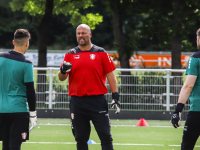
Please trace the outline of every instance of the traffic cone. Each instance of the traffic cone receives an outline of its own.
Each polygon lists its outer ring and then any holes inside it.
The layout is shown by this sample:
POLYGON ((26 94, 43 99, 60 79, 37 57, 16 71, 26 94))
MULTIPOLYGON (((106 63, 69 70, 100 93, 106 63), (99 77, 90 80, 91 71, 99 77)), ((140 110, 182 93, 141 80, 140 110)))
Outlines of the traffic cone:
POLYGON ((86 143, 89 144, 96 144, 96 142, 92 140, 90 140, 86 143))
POLYGON ((137 126, 149 126, 145 119, 144 118, 140 118, 139 122, 135 125, 137 126))

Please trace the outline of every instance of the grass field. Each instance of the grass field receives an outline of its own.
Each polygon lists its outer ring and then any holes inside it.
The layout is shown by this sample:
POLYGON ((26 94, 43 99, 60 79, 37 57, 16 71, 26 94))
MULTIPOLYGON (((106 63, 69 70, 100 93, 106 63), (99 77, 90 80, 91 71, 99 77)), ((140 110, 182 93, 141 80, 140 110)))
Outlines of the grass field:
MULTIPOLYGON (((158 121, 146 120, 150 127, 139 127, 135 126, 139 120, 111 120, 111 124, 112 126, 111 130, 113 138, 114 150, 180 150, 181 138, 182 138, 183 126, 184 122, 182 122, 182 126, 178 129, 174 129, 171 125, 169 121, 158 121)), ((70 119, 39 119, 36 127, 30 134, 30 140, 22 144, 22 150, 76 150, 76 143, 72 134, 70 124, 70 119)), ((101 150, 100 141, 93 126, 92 129, 90 139, 96 142, 98 144, 89 144, 89 150, 101 150)), ((195 150, 200 150, 200 140, 198 140, 196 144, 195 150)), ((0 149, 2 149, 1 143, 0 145, 0 149)))

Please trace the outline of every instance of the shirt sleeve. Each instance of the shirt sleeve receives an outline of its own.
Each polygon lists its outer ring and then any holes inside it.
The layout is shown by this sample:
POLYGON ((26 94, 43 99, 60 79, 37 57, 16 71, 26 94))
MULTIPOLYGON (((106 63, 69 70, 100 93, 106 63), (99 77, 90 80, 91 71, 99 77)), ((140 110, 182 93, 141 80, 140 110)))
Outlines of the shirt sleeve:
POLYGON ((188 61, 188 66, 187 64, 186 73, 184 74, 189 75, 193 75, 197 76, 198 74, 198 58, 190 57, 188 61))
POLYGON ((64 61, 69 62, 68 55, 69 54, 65 54, 65 56, 62 63, 60 67, 62 66, 64 61))
POLYGON ((26 69, 25 70, 24 79, 24 83, 30 82, 34 82, 33 73, 33 64, 32 63, 28 63, 26 69))
POLYGON ((105 53, 104 51, 103 56, 103 65, 105 73, 106 74, 115 70, 116 69, 114 64, 111 58, 106 51, 105 53))
POLYGON ((27 82, 26 84, 25 82, 26 88, 27 101, 29 106, 29 111, 35 111, 36 107, 36 99, 34 86, 34 82, 27 82))

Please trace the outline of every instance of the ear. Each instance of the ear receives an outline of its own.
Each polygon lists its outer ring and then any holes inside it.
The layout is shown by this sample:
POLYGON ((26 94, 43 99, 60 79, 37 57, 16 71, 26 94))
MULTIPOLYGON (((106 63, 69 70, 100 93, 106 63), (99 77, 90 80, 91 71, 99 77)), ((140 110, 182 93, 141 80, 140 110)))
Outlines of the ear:
POLYGON ((26 41, 25 45, 26 45, 27 48, 29 45, 29 41, 30 40, 26 41))
POLYGON ((14 39, 12 42, 15 47, 14 39))
POLYGON ((90 39, 92 37, 92 33, 90 33, 90 39))

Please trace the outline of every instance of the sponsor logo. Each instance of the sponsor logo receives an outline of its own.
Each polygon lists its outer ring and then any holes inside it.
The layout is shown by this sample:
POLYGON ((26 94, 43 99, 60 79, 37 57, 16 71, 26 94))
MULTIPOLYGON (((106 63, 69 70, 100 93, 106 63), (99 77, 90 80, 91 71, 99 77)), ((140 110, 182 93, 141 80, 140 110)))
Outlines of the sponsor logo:
POLYGON ((80 57, 80 55, 74 55, 74 59, 79 59, 80 57))
POLYGON ((176 118, 176 114, 172 114, 174 115, 171 117, 176 118))
POLYGON ((95 54, 90 54, 90 59, 93 60, 95 59, 95 54))
POLYGON ((26 139, 27 137, 27 133, 25 132, 20 135, 22 135, 22 139, 26 139))
POLYGON ((71 119, 74 119, 74 113, 71 113, 71 119))

